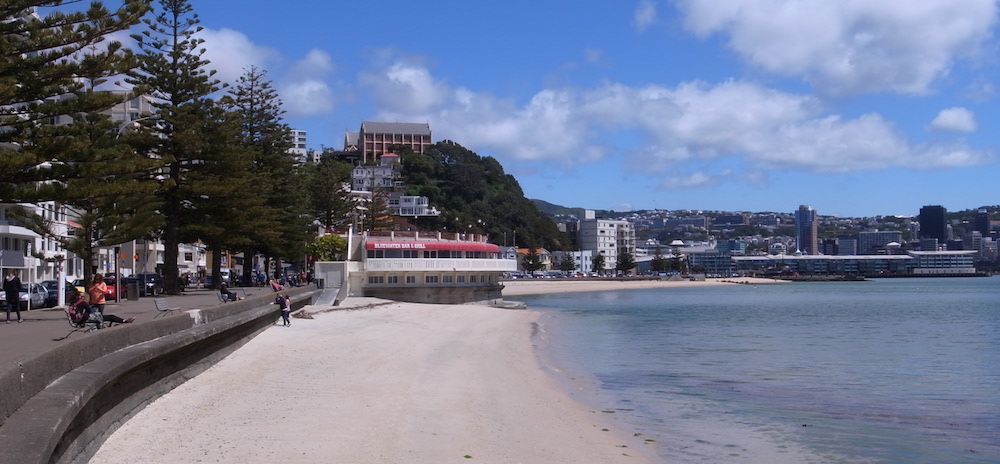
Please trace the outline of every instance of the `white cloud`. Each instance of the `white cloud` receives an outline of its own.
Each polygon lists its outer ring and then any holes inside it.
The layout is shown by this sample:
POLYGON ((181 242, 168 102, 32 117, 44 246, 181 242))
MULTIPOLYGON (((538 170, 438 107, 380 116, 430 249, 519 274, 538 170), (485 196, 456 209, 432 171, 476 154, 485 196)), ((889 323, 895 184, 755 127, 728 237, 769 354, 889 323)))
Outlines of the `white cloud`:
POLYGON ((633 14, 633 26, 637 31, 642 32, 654 23, 657 17, 657 5, 650 0, 641 0, 637 6, 633 14))
POLYGON ((336 103, 336 98, 329 84, 325 79, 330 74, 334 72, 336 68, 331 56, 327 52, 317 49, 312 49, 305 56, 290 67, 278 85, 279 93, 283 102, 283 107, 290 117, 308 116, 328 113, 334 110, 336 103))
MULTIPOLYGON (((514 161, 553 161, 566 165, 594 161, 614 152, 623 153, 622 133, 641 139, 634 150, 650 172, 663 171, 669 166, 690 165, 721 157, 739 157, 748 170, 758 171, 779 168, 815 172, 844 172, 899 167, 926 169, 973 165, 991 159, 991 154, 972 149, 960 141, 914 145, 889 121, 874 112, 852 119, 828 113, 819 100, 812 96, 776 91, 751 82, 729 81, 720 83, 690 82, 671 87, 652 85, 637 88, 611 82, 589 90, 555 89, 541 90, 523 105, 463 88, 454 88, 433 78, 429 70, 418 66, 394 64, 379 72, 368 73, 366 83, 377 95, 382 106, 377 117, 389 121, 430 121, 437 137, 456 140, 477 151, 514 161)), ((666 185, 687 186, 719 181, 721 173, 667 180, 666 185)))
POLYGON ((306 116, 327 113, 333 110, 336 102, 332 91, 326 82, 319 80, 307 79, 283 83, 278 90, 283 102, 283 107, 291 117, 306 116))
POLYGON ((377 73, 366 73, 361 75, 361 83, 372 88, 377 102, 379 106, 389 111, 407 113, 418 113, 426 111, 448 98, 449 91, 444 83, 437 82, 425 67, 415 64, 396 61, 377 73))
POLYGON ((311 49, 303 58, 292 66, 288 74, 294 76, 300 76, 306 78, 313 78, 322 77, 330 73, 334 72, 336 68, 331 56, 327 52, 317 49, 311 49))
POLYGON ((997 18, 997 2, 993 0, 923 0, 919 1, 905 0, 760 0, 751 2, 739 0, 675 0, 685 19, 685 26, 698 36, 707 37, 716 34, 727 36, 729 45, 743 60, 772 73, 803 77, 822 92, 841 95, 885 91, 914 94, 927 93, 935 80, 948 75, 958 57, 974 55, 990 35, 997 18))
POLYGON ((216 70, 217 74, 213 77, 225 83, 234 84, 249 66, 255 66, 261 69, 267 69, 269 63, 279 58, 279 54, 271 48, 254 44, 246 35, 241 32, 229 29, 214 30, 206 28, 199 32, 198 37, 206 42, 202 44, 205 51, 203 58, 211 61, 207 68, 216 70))
POLYGON ((941 110, 931 123, 930 126, 931 130, 946 132, 974 132, 977 128, 977 123, 974 115, 970 110, 960 107, 952 107, 941 110))

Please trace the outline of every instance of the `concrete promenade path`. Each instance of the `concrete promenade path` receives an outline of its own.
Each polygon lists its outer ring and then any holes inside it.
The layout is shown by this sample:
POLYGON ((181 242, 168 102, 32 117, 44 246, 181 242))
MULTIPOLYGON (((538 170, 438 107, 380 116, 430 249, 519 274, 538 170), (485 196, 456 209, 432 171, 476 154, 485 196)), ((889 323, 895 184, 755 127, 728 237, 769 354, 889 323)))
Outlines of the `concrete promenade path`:
MULTIPOLYGON (((65 307, 53 307, 20 312, 24 323, 16 323, 16 313, 11 313, 12 323, 6 324, 0 319, 0 368, 33 356, 67 341, 91 335, 83 329, 74 329, 69 325, 65 312, 65 307)), ((184 310, 209 308, 221 304, 218 298, 218 290, 204 289, 189 289, 179 295, 159 295, 155 298, 164 298, 170 307, 179 307, 183 311, 175 311, 161 314, 155 307, 154 297, 142 297, 133 301, 126 300, 116 301, 110 300, 106 303, 104 313, 118 316, 124 319, 135 316, 137 325, 157 317, 186 317, 184 310)), ((246 291, 259 297, 273 295, 272 289, 265 287, 247 287, 246 291)), ((243 295, 243 289, 235 287, 231 289, 239 295, 243 295)), ((116 326, 102 330, 115 330, 116 326)), ((0 312, 1 317, 6 313, 0 312)))

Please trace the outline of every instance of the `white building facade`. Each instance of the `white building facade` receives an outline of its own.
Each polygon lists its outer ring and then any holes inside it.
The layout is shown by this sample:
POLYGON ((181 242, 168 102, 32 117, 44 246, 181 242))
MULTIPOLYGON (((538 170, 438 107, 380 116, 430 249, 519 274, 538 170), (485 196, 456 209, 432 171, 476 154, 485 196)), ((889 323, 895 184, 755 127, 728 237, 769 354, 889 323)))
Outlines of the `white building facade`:
POLYGON ((627 252, 634 257, 636 250, 635 230, 633 224, 628 221, 620 220, 599 219, 594 216, 594 211, 586 210, 584 219, 579 222, 578 233, 578 242, 580 250, 590 250, 593 255, 600 254, 604 256, 604 269, 592 269, 593 272, 615 269, 619 254, 627 252))

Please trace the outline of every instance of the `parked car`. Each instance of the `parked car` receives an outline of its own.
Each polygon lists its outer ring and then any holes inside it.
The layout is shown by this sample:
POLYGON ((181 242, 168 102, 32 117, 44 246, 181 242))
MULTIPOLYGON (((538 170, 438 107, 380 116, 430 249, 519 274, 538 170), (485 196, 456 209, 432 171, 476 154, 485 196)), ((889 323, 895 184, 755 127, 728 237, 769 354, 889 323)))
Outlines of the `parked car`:
POLYGON ((80 292, 82 294, 86 294, 86 290, 87 284, 85 280, 83 279, 74 279, 72 282, 72 286, 76 288, 76 290, 80 292))
POLYGON ((160 275, 153 273, 147 273, 145 274, 137 274, 123 279, 123 283, 134 282, 139 282, 139 296, 154 296, 162 293, 162 281, 160 275))
POLYGON ((25 310, 29 309, 29 299, 31 300, 30 309, 37 309, 45 307, 45 304, 48 293, 44 286, 38 283, 22 283, 19 292, 21 310, 25 310))
MULTIPOLYGON (((104 281, 107 287, 109 293, 106 295, 106 299, 111 300, 115 300, 117 291, 116 283, 116 279, 113 277, 106 277, 104 281)), ((121 288, 121 292, 120 299, 127 299, 127 286, 123 280, 121 288)))
MULTIPOLYGON (((47 280, 40 283, 47 291, 47 297, 45 303, 45 307, 55 307, 58 303, 58 281, 54 280, 47 280)), ((68 303, 70 295, 75 285, 68 281, 65 284, 64 292, 66 296, 64 300, 68 303)))

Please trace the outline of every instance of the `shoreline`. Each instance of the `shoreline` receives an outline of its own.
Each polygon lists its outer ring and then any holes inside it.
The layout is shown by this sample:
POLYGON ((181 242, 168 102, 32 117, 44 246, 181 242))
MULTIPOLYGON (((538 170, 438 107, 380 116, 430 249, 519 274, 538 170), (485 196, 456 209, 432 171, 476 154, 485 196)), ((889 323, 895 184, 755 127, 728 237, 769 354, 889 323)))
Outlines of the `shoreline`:
POLYGON ((350 297, 344 307, 305 307, 313 319, 293 318, 293 327, 272 326, 211 368, 152 403, 115 431, 90 461, 94 464, 140 462, 154 454, 159 462, 458 462, 607 462, 637 463, 656 462, 654 444, 645 444, 620 424, 567 392, 551 366, 544 365, 538 344, 545 343, 537 311, 509 310, 473 305, 429 305, 350 297))
POLYGON ((702 281, 676 280, 584 279, 565 278, 557 279, 518 279, 501 281, 505 287, 502 292, 505 298, 510 296, 541 295, 559 293, 575 293, 640 289, 664 288, 703 287, 734 285, 761 285, 784 284, 789 282, 780 280, 752 277, 735 277, 733 278, 715 278, 702 281))

